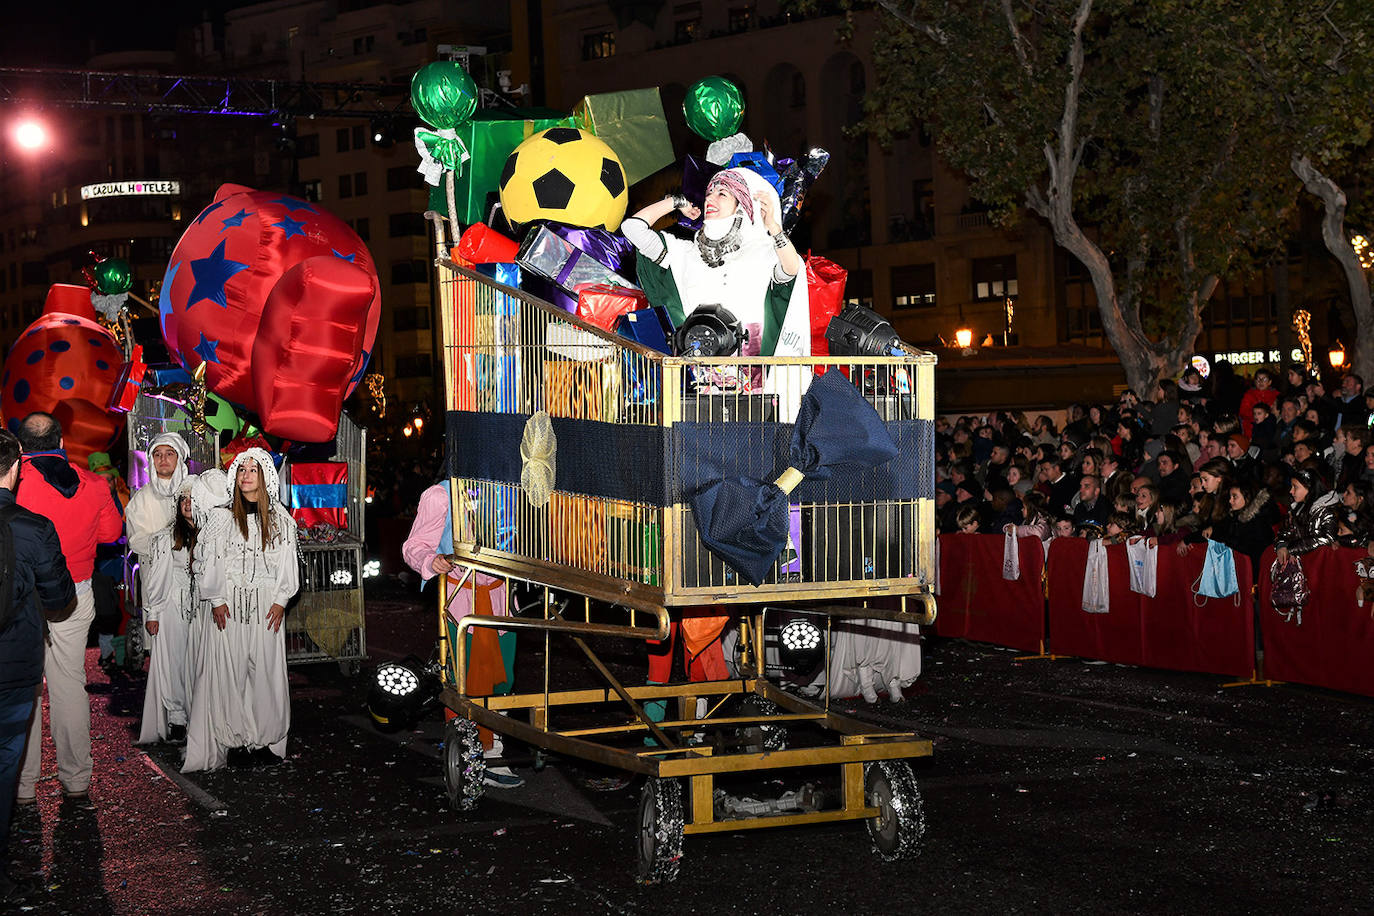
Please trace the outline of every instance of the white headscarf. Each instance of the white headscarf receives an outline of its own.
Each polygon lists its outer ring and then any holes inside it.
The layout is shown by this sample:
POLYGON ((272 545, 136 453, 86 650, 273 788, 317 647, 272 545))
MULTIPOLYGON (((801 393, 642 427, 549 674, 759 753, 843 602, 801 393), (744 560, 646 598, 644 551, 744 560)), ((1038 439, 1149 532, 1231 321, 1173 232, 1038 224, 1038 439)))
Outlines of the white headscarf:
POLYGON ((218 468, 212 468, 190 478, 193 516, 198 526, 203 526, 212 508, 225 507, 229 502, 228 476, 225 471, 218 468))
POLYGON ((189 447, 180 434, 175 432, 164 432, 155 437, 147 448, 150 476, 149 484, 159 496, 173 498, 187 475, 186 463, 189 456, 189 447), (152 453, 158 446, 168 446, 177 453, 178 461, 171 477, 165 480, 157 476, 152 467, 152 453))
POLYGON ((227 470, 227 490, 230 502, 237 484, 237 473, 244 462, 250 459, 256 462, 260 471, 262 487, 267 497, 267 504, 265 508, 270 508, 278 502, 280 485, 279 476, 270 454, 260 447, 250 447, 237 455, 227 470))

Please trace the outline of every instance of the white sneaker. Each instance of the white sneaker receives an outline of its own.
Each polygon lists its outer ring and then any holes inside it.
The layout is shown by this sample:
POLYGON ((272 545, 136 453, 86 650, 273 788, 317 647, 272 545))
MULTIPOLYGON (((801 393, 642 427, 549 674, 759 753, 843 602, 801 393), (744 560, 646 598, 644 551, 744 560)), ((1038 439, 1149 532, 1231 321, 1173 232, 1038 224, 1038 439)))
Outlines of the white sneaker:
POLYGON ((889 700, 894 703, 902 702, 904 698, 898 678, 891 678, 887 685, 889 700))
POLYGON ((525 780, 506 766, 487 767, 483 778, 485 785, 495 788, 504 789, 512 789, 521 787, 525 785, 525 780))

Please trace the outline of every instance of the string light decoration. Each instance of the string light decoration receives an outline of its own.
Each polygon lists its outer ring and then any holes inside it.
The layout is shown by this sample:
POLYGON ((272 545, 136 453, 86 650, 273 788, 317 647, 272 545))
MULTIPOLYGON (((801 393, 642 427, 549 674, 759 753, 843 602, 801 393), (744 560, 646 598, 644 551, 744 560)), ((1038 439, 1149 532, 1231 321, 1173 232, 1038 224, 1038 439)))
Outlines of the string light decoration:
POLYGON ((1314 362, 1310 330, 1311 315, 1307 310, 1299 309, 1293 313, 1292 320, 1293 326, 1298 338, 1306 370, 1319 379, 1319 372, 1314 362))
POLYGON ((363 380, 369 394, 373 399, 372 409, 379 418, 384 418, 386 411, 386 400, 384 384, 384 375, 380 373, 370 373, 365 375, 363 380))
POLYGON ((1367 269, 1374 268, 1374 246, 1371 246, 1370 242, 1364 235, 1355 235, 1351 240, 1351 244, 1362 268, 1367 269))

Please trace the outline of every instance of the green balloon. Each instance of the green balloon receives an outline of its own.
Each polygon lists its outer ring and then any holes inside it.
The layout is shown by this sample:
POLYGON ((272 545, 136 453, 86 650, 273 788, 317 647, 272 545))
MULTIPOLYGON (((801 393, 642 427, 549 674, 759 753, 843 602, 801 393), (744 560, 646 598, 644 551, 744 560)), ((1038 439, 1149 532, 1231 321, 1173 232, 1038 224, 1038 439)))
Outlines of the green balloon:
POLYGON ((129 292, 133 284, 133 275, 130 265, 122 259, 107 259, 96 264, 93 269, 93 273, 97 292, 104 295, 116 295, 129 292))
POLYGON ((687 124, 692 131, 709 141, 719 140, 737 133, 744 115, 744 101, 739 88, 731 81, 719 76, 711 76, 698 81, 688 91, 683 104, 683 109, 687 124))
POLYGON ((416 113, 426 122, 437 129, 452 129, 470 119, 477 106, 478 90, 472 78, 456 61, 436 61, 426 65, 418 71, 412 79, 411 100, 416 113))

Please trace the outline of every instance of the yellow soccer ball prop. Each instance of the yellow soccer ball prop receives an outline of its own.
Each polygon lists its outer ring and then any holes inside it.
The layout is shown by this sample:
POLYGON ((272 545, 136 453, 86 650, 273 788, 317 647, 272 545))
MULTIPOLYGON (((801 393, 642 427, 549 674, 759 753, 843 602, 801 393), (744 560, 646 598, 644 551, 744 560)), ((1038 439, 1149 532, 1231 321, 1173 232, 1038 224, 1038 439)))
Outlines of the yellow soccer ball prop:
POLYGON ((500 182, 500 199, 507 219, 521 223, 541 218, 579 227, 602 227, 610 231, 616 230, 625 216, 628 201, 627 183, 623 167, 615 153, 607 144, 587 131, 568 127, 554 127, 536 134, 523 142, 506 160, 500 182))

